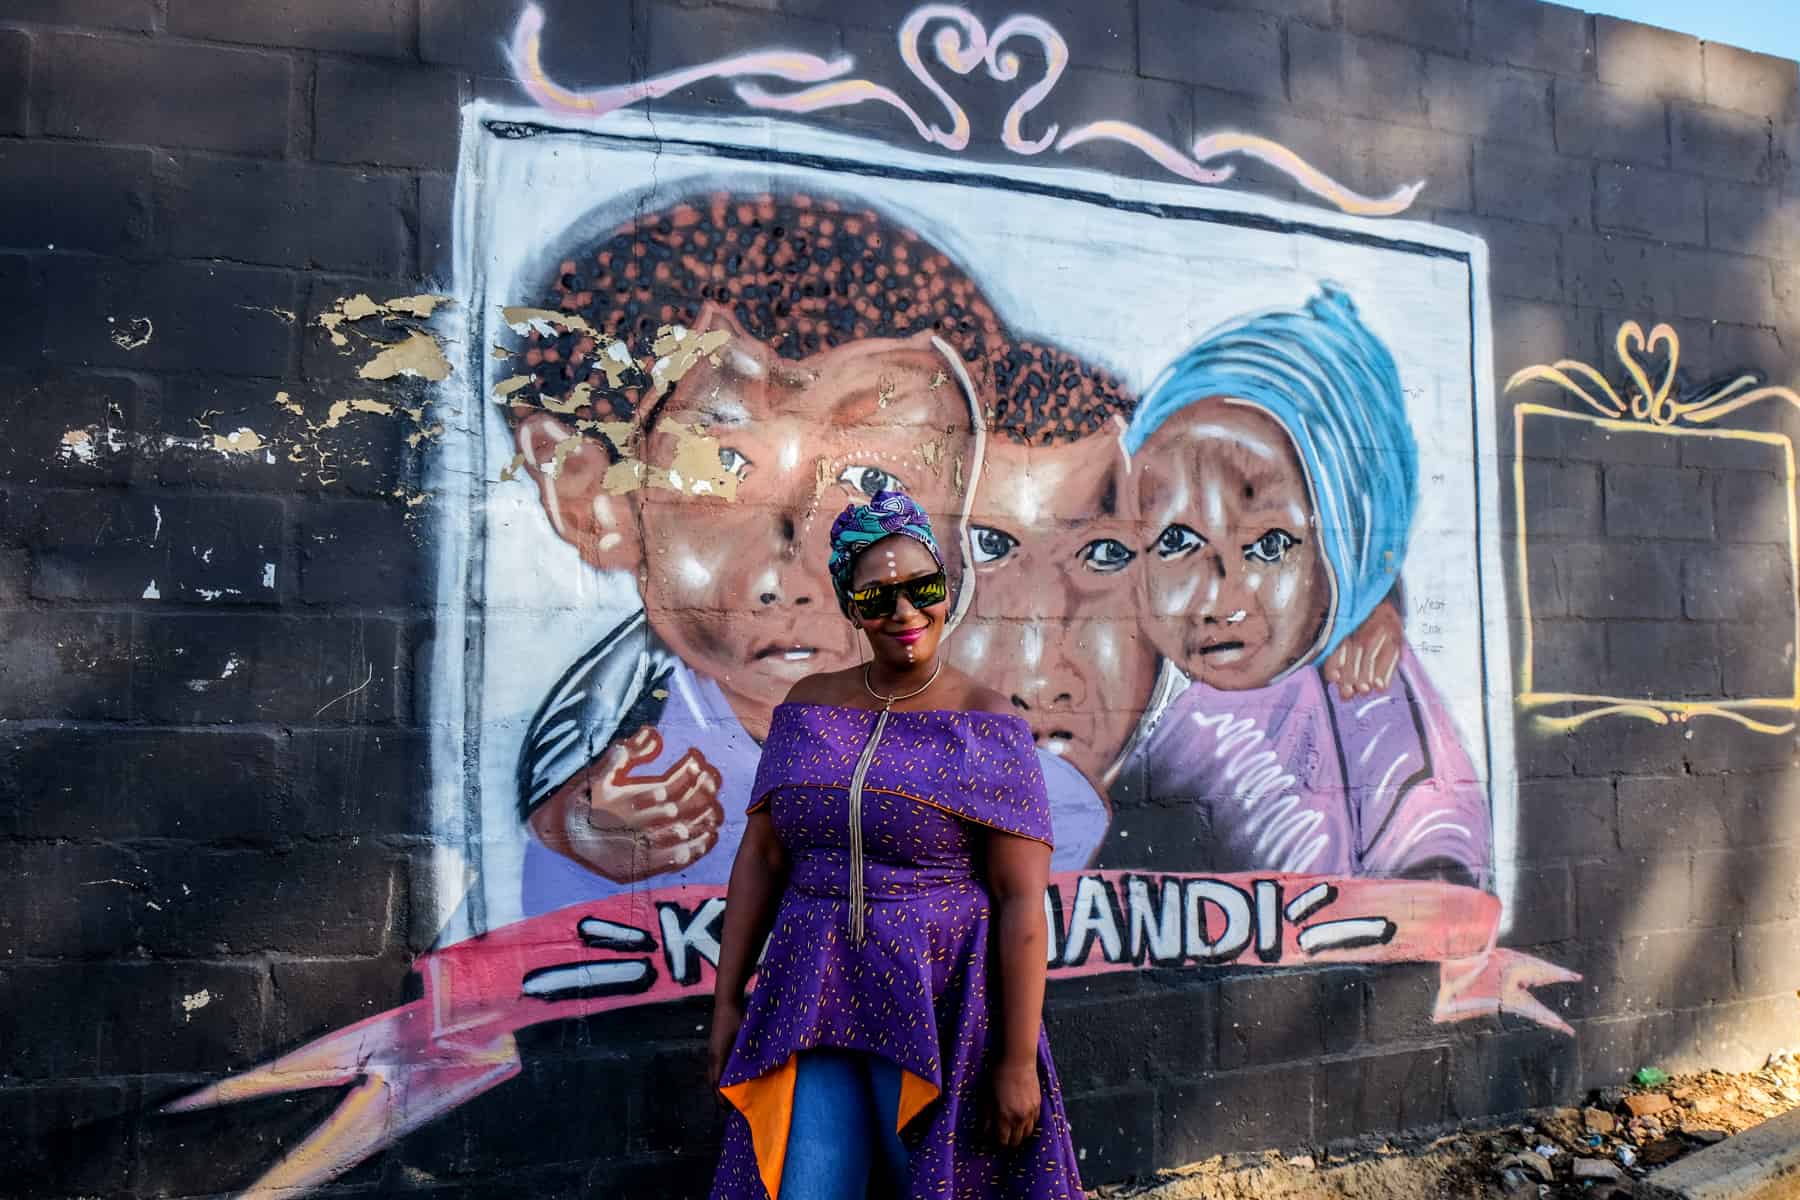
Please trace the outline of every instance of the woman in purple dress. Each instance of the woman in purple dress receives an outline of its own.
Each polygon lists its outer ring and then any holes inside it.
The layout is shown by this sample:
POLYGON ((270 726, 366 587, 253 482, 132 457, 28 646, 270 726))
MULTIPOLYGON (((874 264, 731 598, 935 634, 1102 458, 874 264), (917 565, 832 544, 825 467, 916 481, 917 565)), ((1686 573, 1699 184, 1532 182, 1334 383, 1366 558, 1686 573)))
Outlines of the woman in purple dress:
POLYGON ((997 692, 944 665, 939 651, 949 607, 943 560, 924 511, 901 493, 887 492, 844 511, 832 528, 831 576, 841 606, 873 652, 866 666, 804 678, 775 711, 752 793, 749 821, 731 873, 710 1046, 712 1079, 731 1107, 713 1200, 846 1200, 865 1196, 874 1180, 905 1198, 1071 1200, 1082 1195, 1070 1133, 1041 1021, 1047 949, 1042 901, 1052 855, 1049 809, 1031 731, 997 692), (756 988, 745 1001, 750 974, 767 937, 756 988))

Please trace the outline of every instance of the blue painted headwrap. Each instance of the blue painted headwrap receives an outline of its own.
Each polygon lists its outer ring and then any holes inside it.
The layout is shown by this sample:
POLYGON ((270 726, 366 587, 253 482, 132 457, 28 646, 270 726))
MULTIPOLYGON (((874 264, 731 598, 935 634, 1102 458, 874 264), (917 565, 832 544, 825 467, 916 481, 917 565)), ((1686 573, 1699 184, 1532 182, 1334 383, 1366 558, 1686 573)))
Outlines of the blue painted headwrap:
POLYGON ((1318 657, 1328 655, 1364 621, 1394 586, 1404 558, 1417 498, 1418 457, 1396 366, 1387 348, 1361 322, 1352 299, 1336 285, 1324 284, 1302 311, 1275 311, 1237 321, 1211 332, 1161 373, 1137 408, 1123 439, 1128 453, 1135 454, 1164 422, 1191 403, 1216 396, 1249 402, 1279 421, 1290 435, 1306 471, 1323 551, 1334 582, 1335 601, 1318 657))
POLYGON ((856 558, 871 545, 897 533, 916 540, 928 549, 940 568, 945 564, 925 511, 906 494, 896 491, 881 491, 867 504, 853 504, 845 508, 834 521, 830 533, 829 569, 841 606, 850 590, 850 581, 856 558))

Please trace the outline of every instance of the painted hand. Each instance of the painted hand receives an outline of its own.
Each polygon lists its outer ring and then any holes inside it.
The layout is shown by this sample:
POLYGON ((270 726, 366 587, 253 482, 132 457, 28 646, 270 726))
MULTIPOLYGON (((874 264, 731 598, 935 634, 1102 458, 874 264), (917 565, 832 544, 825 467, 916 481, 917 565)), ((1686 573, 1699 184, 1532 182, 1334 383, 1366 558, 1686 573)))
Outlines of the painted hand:
POLYGON ((632 771, 652 761, 662 752, 663 740, 654 728, 647 727, 609 747, 604 754, 566 782, 532 818, 534 827, 547 844, 616 883, 635 882, 684 867, 708 853, 717 842, 724 815, 717 798, 721 777, 698 750, 689 749, 669 770, 657 775, 633 775, 632 771))
POLYGON ((1337 687, 1341 698, 1347 700, 1359 695, 1388 688, 1399 660, 1405 634, 1400 616, 1391 602, 1383 601, 1360 626, 1347 637, 1324 663, 1322 672, 1327 682, 1337 687))
POLYGON ((1015 1064, 1002 1062, 992 1072, 987 1125, 991 1137, 1002 1148, 1015 1149, 1031 1136, 1037 1126, 1041 1101, 1041 1093, 1035 1060, 1015 1064))

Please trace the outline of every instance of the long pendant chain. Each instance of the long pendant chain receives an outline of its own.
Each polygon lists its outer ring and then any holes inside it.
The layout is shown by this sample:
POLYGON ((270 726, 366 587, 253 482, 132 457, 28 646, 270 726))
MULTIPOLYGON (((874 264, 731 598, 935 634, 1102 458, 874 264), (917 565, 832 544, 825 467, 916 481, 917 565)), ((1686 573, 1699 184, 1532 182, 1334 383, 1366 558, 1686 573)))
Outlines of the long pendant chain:
POLYGON ((863 844, 862 809, 864 780, 872 762, 891 709, 885 706, 879 713, 852 776, 849 798, 850 866, 849 891, 849 935, 852 946, 860 947, 864 942, 865 928, 864 852, 863 844))
POLYGON ((863 671, 863 680, 866 690, 883 704, 853 773, 849 794, 850 867, 848 932, 851 945, 860 948, 865 938, 865 898, 862 806, 864 782, 895 701, 910 699, 921 694, 933 684, 942 668, 943 662, 940 658, 929 679, 919 688, 903 695, 883 696, 875 691, 870 680, 870 663, 863 671))

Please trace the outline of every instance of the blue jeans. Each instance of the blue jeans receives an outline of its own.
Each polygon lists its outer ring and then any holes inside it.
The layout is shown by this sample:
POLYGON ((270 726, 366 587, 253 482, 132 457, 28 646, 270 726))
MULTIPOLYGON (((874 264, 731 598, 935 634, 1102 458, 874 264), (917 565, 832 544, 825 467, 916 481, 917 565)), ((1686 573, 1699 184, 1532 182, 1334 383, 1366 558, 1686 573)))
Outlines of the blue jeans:
POLYGON ((897 1183, 896 1194, 904 1194, 908 1154, 895 1129, 902 1076, 900 1068, 885 1058, 849 1051, 819 1049, 799 1053, 792 1118, 780 1188, 781 1200, 864 1200, 876 1154, 883 1171, 897 1183))

